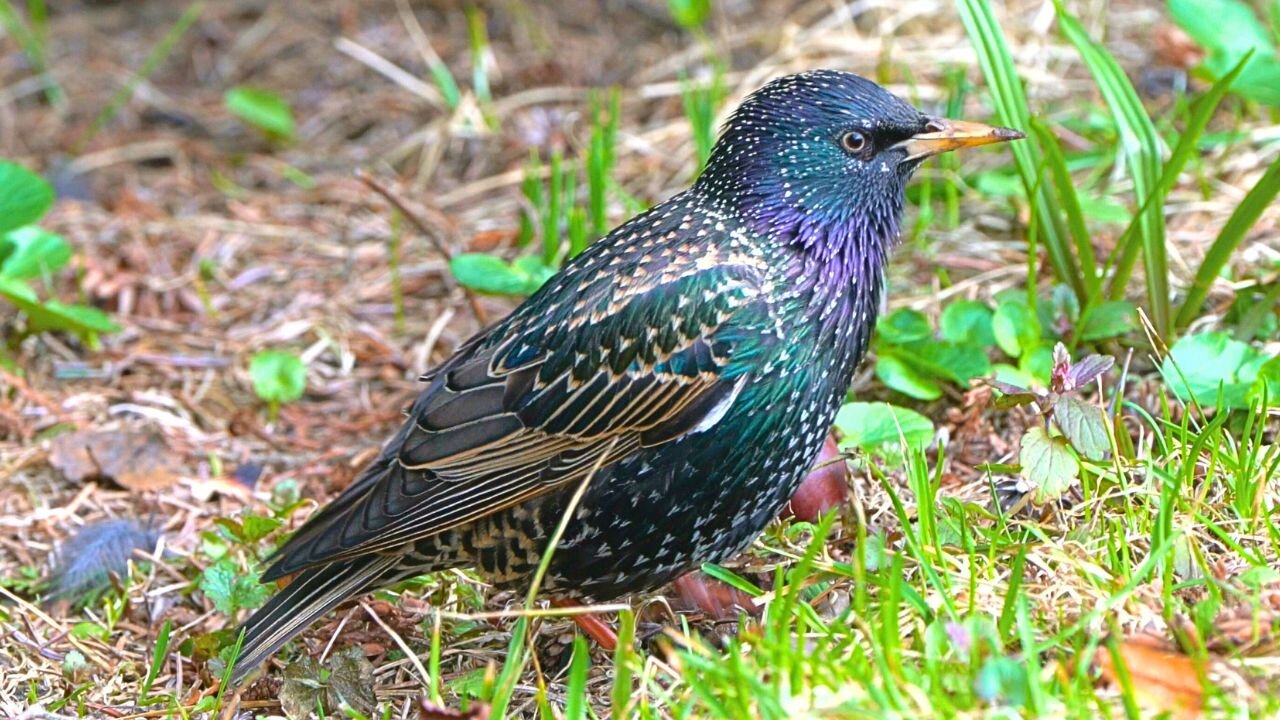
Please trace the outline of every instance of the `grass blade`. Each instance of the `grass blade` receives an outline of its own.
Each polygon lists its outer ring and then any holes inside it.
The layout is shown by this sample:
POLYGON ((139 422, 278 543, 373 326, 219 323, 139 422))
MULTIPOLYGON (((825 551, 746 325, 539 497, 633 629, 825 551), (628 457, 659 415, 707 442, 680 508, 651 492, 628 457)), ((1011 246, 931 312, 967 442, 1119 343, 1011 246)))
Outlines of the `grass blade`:
POLYGON ((1179 326, 1188 324, 1199 311, 1205 300, 1212 283, 1254 224, 1280 191, 1280 159, 1276 159, 1269 167, 1256 184, 1239 204, 1210 247, 1179 310, 1177 318, 1179 326))
MULTIPOLYGON (((1075 47, 1093 76, 1103 98, 1114 116, 1121 139, 1121 146, 1138 200, 1151 195, 1153 202, 1138 213, 1137 220, 1146 277, 1147 300, 1153 324, 1158 334, 1166 337, 1171 325, 1171 309, 1163 211, 1163 194, 1159 192, 1161 172, 1161 142, 1152 122, 1132 85, 1114 57, 1090 38, 1081 23, 1057 0, 1055 4, 1062 32, 1075 47)), ((1112 300, 1123 295, 1132 263, 1118 264, 1110 289, 1112 300)), ((1123 257, 1132 258, 1137 251, 1131 239, 1128 246, 1118 248, 1123 257)))
POLYGON ((1046 155, 1046 165, 1051 172, 1066 219, 1067 227, 1075 246, 1081 272, 1081 278, 1086 291, 1082 304, 1092 305, 1101 295, 1101 282, 1098 271, 1098 265, 1075 185, 1059 142, 1048 126, 1036 118, 1031 118, 1030 125, 1046 155))
MULTIPOLYGON (((988 0, 957 0, 957 8, 975 51, 990 90, 994 109, 1001 124, 1017 129, 1026 129, 1029 125, 1029 108, 1023 88, 1001 29, 994 17, 988 0)), ((1087 290, 1076 260, 1067 241, 1067 233, 1062 220, 1063 213, 1048 187, 1038 183, 1038 173, 1044 159, 1034 143, 1011 143, 1010 148, 1031 205, 1034 221, 1040 228, 1051 263, 1058 276, 1070 285, 1079 299, 1087 299, 1087 290)))

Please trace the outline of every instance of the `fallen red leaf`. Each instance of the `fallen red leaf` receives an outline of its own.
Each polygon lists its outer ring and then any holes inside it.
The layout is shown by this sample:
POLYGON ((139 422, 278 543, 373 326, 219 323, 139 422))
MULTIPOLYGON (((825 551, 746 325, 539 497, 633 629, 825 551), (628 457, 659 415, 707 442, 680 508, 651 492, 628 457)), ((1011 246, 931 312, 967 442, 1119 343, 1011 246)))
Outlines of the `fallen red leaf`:
MULTIPOLYGON (((1193 662, 1189 657, 1166 649, 1158 639, 1142 636, 1124 639, 1118 646, 1117 652, 1128 674, 1137 700, 1163 711, 1170 712, 1174 718, 1187 719, 1200 717, 1203 705, 1203 687, 1193 662)), ((1100 650, 1096 658, 1102 677, 1116 687, 1122 687, 1114 657, 1111 652, 1100 650)))
POLYGON ((162 436, 153 432, 141 430, 113 430, 99 431, 85 430, 61 434, 51 439, 49 462, 70 480, 77 482, 100 478, 111 480, 126 489, 136 491, 150 491, 162 489, 174 483, 177 478, 177 462, 162 436))

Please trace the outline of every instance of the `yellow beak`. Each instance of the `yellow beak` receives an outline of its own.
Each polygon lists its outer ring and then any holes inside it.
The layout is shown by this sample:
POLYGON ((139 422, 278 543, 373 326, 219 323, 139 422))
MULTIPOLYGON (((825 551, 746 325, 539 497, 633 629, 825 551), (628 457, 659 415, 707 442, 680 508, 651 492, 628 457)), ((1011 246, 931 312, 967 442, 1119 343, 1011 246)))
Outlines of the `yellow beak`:
POLYGON ((1009 141, 1024 138, 1024 133, 1011 129, 985 125, 980 123, 936 118, 927 123, 926 132, 917 134, 894 145, 907 151, 906 160, 916 160, 959 149, 1009 141))

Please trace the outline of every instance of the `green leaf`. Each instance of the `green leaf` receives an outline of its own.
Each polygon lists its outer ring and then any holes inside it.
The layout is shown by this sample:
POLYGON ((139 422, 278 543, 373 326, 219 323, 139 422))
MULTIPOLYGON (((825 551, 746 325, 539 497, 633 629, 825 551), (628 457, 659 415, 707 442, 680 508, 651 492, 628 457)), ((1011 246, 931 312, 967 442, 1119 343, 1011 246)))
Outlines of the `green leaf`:
POLYGON ((668 9, 674 20, 684 29, 691 31, 700 29, 709 16, 711 7, 710 0, 668 0, 668 9))
POLYGON ((0 160, 0 234, 38 221, 54 204, 54 191, 51 185, 41 177, 20 165, 7 161, 0 160))
POLYGON ((882 403, 854 402, 845 404, 836 415, 834 426, 842 433, 841 449, 856 447, 868 452, 881 453, 888 450, 892 453, 900 452, 903 441, 910 450, 923 450, 932 440, 935 426, 924 416, 911 410, 882 403))
POLYGON ((282 521, 275 518, 248 513, 245 517, 241 526, 241 539, 247 543, 255 543, 268 535, 282 525, 282 521))
POLYGON ((877 325, 878 338, 882 341, 898 345, 929 338, 932 334, 932 329, 926 317, 921 312, 903 308, 895 311, 881 318, 877 325))
MULTIPOLYGON (((1154 202, 1141 205, 1137 218, 1145 275, 1147 304, 1156 333, 1166 335, 1172 323, 1164 216, 1164 194, 1160 180, 1162 171, 1161 140, 1134 87, 1117 61, 1103 46, 1092 39, 1078 20, 1068 11, 1060 0, 1054 0, 1060 26, 1065 37, 1074 45, 1093 76, 1099 91, 1114 118, 1126 169, 1133 182, 1135 196, 1139 203, 1150 196, 1154 202)), ((1118 270, 1131 268, 1131 258, 1138 248, 1131 243, 1129 247, 1118 249, 1122 257, 1110 288, 1111 299, 1119 299, 1129 278, 1118 270)))
POLYGON ((1054 365, 1052 349, 1045 345, 1040 344, 1025 352, 1019 360, 1019 368, 1034 378, 1042 385, 1047 386, 1050 381, 1054 365))
POLYGON ((273 405, 292 402, 301 398, 305 390, 306 380, 306 368, 301 359, 292 353, 270 350, 257 352, 250 361, 249 372, 255 392, 259 398, 273 405))
POLYGON ((1062 437, 1050 437, 1042 426, 1037 425, 1028 429, 1022 438, 1020 453, 1021 475, 1036 487, 1031 501, 1040 505, 1061 496, 1075 483, 1078 476, 1079 465, 1069 448, 1066 439, 1062 437))
POLYGON ((1202 406, 1213 407, 1217 405, 1220 391, 1224 405, 1229 408, 1247 408, 1251 381, 1243 382, 1240 376, 1246 364, 1258 358, 1259 352, 1249 345, 1233 339, 1224 331, 1185 336, 1176 342, 1161 365, 1161 374, 1180 400, 1187 403, 1193 399, 1202 406))
POLYGON ((1087 341, 1096 341, 1125 335, 1136 327, 1136 305, 1126 301, 1107 301, 1100 304, 1089 312, 1080 330, 1080 339, 1087 341))
POLYGON ((224 102, 228 110, 250 125, 270 135, 286 139, 292 139, 297 131, 291 106, 280 95, 268 90, 244 86, 238 86, 226 92, 224 96, 224 102))
POLYGON ((71 257, 71 248, 61 236, 35 226, 28 225, 11 231, 0 237, 0 275, 17 279, 26 279, 42 277, 53 273, 66 266, 71 257))
POLYGON ((536 256, 521 257, 513 263, 508 263, 500 258, 482 253, 467 253, 455 257, 450 263, 451 272, 461 285, 482 293, 500 295, 530 295, 556 272, 536 256))
POLYGON ((264 602, 270 593, 268 588, 258 582, 256 574, 247 574, 227 556, 204 569, 199 584, 200 590, 214 603, 216 610, 229 617, 234 616, 239 610, 256 608, 264 602))
POLYGON ((985 352, 975 345, 930 340, 917 342, 904 347, 900 356, 915 367, 929 372, 936 376, 950 380, 962 388, 967 389, 972 379, 989 375, 991 371, 991 363, 985 352))
POLYGON ((1006 300, 998 305, 992 321, 992 329, 996 343, 1008 356, 1016 358, 1039 344, 1041 329, 1039 320, 1026 304, 1018 301, 1006 300))
POLYGON ((876 358, 875 375, 888 387, 916 399, 928 401, 938 399, 942 394, 942 388, 928 375, 917 371, 894 355, 883 353, 876 358))
POLYGON ((1100 461, 1111 447, 1107 432, 1105 415, 1100 407, 1086 402, 1072 395, 1061 395, 1055 403, 1053 418, 1065 437, 1078 452, 1091 460, 1100 461))
POLYGON ((1246 88, 1252 74, 1256 73, 1255 67, 1266 67, 1268 59, 1274 60, 1276 51, 1272 35, 1247 3, 1237 0, 1169 0, 1169 11, 1174 21, 1208 52, 1203 66, 1214 77, 1221 77, 1251 51, 1256 52, 1237 85, 1238 93, 1246 88))
POLYGON ((1249 392, 1248 402, 1253 403, 1261 403, 1265 399, 1267 407, 1280 407, 1280 356, 1270 359, 1260 367, 1249 392))
POLYGON ((968 300, 961 300, 950 303, 943 311, 940 318, 940 332, 943 339, 957 343, 965 343, 985 348, 995 345, 995 336, 992 328, 994 311, 983 302, 968 300))
POLYGON ((1003 656, 991 656, 984 661, 974 680, 974 691, 980 698, 996 707, 1009 707, 1018 708, 1024 706, 1028 699, 1029 680, 1026 662, 1003 656))

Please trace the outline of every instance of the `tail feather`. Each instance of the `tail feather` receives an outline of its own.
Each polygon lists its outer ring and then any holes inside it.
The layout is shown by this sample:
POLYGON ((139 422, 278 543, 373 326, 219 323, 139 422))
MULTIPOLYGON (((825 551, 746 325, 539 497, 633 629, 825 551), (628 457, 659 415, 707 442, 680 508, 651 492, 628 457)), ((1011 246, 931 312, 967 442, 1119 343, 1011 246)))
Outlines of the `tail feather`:
POLYGON ((329 565, 304 570, 289 584, 252 615, 238 630, 244 634, 241 649, 231 676, 231 686, 237 686, 259 665, 320 616, 345 600, 374 588, 401 558, 393 555, 365 555, 329 565))

